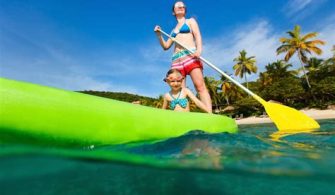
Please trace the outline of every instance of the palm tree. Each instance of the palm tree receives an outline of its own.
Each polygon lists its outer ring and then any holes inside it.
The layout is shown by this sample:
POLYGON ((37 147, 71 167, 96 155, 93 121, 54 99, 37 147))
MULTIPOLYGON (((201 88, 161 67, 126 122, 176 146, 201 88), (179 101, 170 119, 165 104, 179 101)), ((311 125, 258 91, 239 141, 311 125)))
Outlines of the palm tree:
POLYGON ((332 57, 328 58, 323 61, 321 66, 317 72, 319 73, 321 77, 330 76, 331 76, 335 75, 335 44, 332 49, 332 52, 334 52, 332 57))
POLYGON ((259 77, 258 81, 260 84, 261 88, 263 88, 271 84, 273 80, 269 74, 270 73, 265 72, 261 72, 259 75, 259 77))
POLYGON ((233 66, 233 68, 235 71, 235 76, 240 76, 240 78, 246 77, 245 78, 245 80, 247 84, 247 89, 248 87, 248 83, 247 79, 246 74, 256 73, 257 71, 257 67, 255 63, 256 63, 255 56, 248 57, 246 56, 246 52, 247 51, 244 50, 240 51, 240 56, 239 56, 233 60, 237 63, 233 66))
POLYGON ((320 59, 313 57, 314 58, 310 58, 307 62, 305 66, 306 69, 310 72, 314 72, 319 70, 323 63, 323 61, 324 60, 320 59))
POLYGON ((320 40, 312 40, 308 41, 308 40, 317 36, 316 32, 309 33, 305 35, 301 35, 300 30, 300 26, 296 25, 293 31, 288 31, 287 33, 289 34, 290 38, 280 38, 281 46, 277 48, 277 55, 281 54, 282 53, 286 53, 285 57, 285 61, 289 61, 292 56, 296 53, 297 53, 304 74, 309 88, 311 87, 304 67, 303 64, 307 62, 307 53, 311 54, 312 52, 318 55, 322 53, 321 49, 316 46, 319 45, 324 45, 325 43, 324 41, 320 40))
POLYGON ((266 70, 266 72, 271 78, 272 79, 279 79, 283 77, 288 77, 286 76, 293 75, 293 76, 297 75, 297 72, 291 70, 290 72, 288 69, 293 66, 292 65, 285 62, 286 61, 280 60, 275 61, 277 62, 269 63, 269 64, 265 66, 266 70))
POLYGON ((332 46, 334 47, 330 50, 333 52, 333 56, 323 62, 324 65, 329 66, 334 66, 335 64, 335 45, 332 46))
POLYGON ((230 82, 226 81, 222 83, 221 88, 224 99, 225 98, 227 105, 230 105, 229 97, 230 93, 230 91, 232 88, 232 84, 230 82))
POLYGON ((223 76, 221 76, 221 93, 224 99, 226 100, 228 106, 229 105, 230 105, 232 99, 234 98, 236 99, 242 97, 242 93, 236 85, 232 83, 228 79, 223 76))
POLYGON ((190 106, 190 111, 194 111, 198 108, 195 103, 196 102, 190 101, 189 108, 190 106))
POLYGON ((217 106, 221 99, 219 94, 217 93, 218 87, 220 83, 212 77, 204 77, 205 84, 207 88, 213 103, 217 106))
POLYGON ((163 95, 161 95, 157 98, 158 99, 153 102, 153 106, 156 108, 162 108, 163 104, 163 98, 164 100, 163 95))

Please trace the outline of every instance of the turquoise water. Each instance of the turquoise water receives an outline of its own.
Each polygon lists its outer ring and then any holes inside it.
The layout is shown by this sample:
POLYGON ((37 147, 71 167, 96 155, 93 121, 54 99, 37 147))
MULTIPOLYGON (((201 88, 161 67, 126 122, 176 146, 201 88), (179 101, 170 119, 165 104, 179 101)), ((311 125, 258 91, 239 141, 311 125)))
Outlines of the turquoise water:
POLYGON ((87 146, 72 148, 63 148, 51 146, 23 145, 4 143, 0 145, 0 194, 7 194, 245 194, 294 194, 298 193, 311 194, 335 194, 335 120, 320 120, 321 129, 317 132, 288 135, 278 139, 273 134, 275 130, 274 126, 270 124, 239 126, 239 134, 207 134, 201 131, 193 131, 180 137, 154 143, 129 144, 113 146, 87 146))

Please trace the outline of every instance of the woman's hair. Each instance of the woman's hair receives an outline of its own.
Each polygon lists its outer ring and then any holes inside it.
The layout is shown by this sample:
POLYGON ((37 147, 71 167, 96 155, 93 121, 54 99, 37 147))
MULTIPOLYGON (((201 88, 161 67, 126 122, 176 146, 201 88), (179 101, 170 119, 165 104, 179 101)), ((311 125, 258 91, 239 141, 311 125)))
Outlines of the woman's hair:
POLYGON ((162 80, 165 82, 167 81, 167 77, 172 74, 175 73, 177 73, 181 75, 182 77, 182 73, 177 69, 171 69, 166 73, 166 77, 162 80))
POLYGON ((185 8, 184 7, 185 11, 185 15, 187 11, 186 6, 186 4, 182 1, 177 1, 179 0, 175 1, 172 7, 172 13, 174 13, 174 10, 176 3, 180 2, 184 4, 185 8))

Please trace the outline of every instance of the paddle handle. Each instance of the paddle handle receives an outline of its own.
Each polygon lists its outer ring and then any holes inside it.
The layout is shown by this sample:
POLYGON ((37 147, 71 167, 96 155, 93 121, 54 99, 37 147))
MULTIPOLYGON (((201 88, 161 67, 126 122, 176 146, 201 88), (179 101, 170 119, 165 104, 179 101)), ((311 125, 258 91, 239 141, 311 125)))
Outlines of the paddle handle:
MULTIPOLYGON (((255 94, 247 88, 232 78, 224 72, 218 68, 213 64, 204 58, 200 56, 200 59, 212 68, 221 74, 235 84, 241 88, 247 93, 253 97, 258 101, 262 103, 262 102, 266 100, 263 100, 262 98, 255 94)), ((184 48, 188 51, 192 53, 194 53, 194 52, 178 41, 162 30, 160 29, 157 31, 159 31, 163 34, 168 37, 176 43, 184 48)))

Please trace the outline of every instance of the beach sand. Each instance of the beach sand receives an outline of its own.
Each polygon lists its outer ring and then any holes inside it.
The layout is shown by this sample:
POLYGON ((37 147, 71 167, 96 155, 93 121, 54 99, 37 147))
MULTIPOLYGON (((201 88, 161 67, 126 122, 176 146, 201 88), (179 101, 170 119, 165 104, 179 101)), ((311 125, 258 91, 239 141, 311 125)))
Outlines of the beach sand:
MULTIPOLYGON (((303 110, 299 110, 314 119, 335 119, 335 109, 320 110, 314 109, 307 109, 303 110)), ((236 119, 236 122, 238 125, 243 124, 253 124, 268 123, 272 123, 272 121, 267 117, 248 117, 246 118, 240 119, 236 119)))

